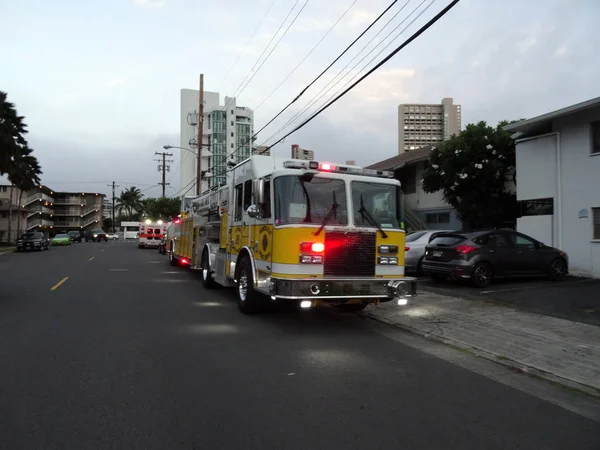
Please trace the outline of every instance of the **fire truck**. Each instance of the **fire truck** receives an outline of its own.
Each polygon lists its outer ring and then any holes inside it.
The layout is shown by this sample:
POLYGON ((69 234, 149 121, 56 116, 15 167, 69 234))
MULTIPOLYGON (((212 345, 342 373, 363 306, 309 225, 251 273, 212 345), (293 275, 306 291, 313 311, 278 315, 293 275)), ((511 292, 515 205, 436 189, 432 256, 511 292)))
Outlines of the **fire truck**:
POLYGON ((161 220, 154 221, 150 219, 147 219, 139 223, 138 248, 157 248, 164 237, 169 223, 166 223, 161 220))
POLYGON ((255 155, 227 171, 225 185, 212 188, 192 201, 192 210, 169 228, 167 239, 169 259, 172 265, 185 265, 201 273, 203 286, 210 289, 216 286, 234 287, 240 310, 245 314, 259 312, 271 301, 292 301, 304 308, 331 306, 347 311, 358 311, 370 304, 392 301, 404 306, 417 292, 415 279, 404 275, 405 231, 403 221, 400 183, 391 172, 365 169, 360 167, 255 155))

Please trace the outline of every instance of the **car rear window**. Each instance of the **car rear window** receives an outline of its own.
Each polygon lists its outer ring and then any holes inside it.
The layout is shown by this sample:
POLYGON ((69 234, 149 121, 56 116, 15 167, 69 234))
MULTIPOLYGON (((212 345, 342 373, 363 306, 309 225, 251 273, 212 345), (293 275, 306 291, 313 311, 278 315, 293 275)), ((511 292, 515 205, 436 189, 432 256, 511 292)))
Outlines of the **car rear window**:
POLYGON ((462 242, 468 238, 464 237, 466 236, 453 234, 454 235, 442 235, 434 238, 429 244, 430 246, 434 246, 447 247, 456 245, 462 242))
POLYGON ((405 242, 411 242, 415 241, 421 237, 425 234, 426 234, 426 231, 417 231, 419 232, 414 232, 406 236, 406 238, 405 242))

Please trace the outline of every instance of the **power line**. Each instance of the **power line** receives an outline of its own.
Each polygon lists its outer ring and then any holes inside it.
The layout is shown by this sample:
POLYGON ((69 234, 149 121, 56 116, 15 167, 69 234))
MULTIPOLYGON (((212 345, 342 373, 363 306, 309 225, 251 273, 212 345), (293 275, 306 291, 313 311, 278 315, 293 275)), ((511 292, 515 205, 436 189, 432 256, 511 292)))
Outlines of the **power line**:
POLYGON ((256 34, 262 25, 267 16, 270 11, 276 0, 273 0, 269 6, 267 10, 263 16, 259 24, 254 31, 252 35, 246 42, 246 43, 233 64, 228 70, 223 80, 224 81, 227 79, 230 73, 246 50, 251 41, 253 40, 256 34))
POLYGON ((304 57, 300 62, 284 79, 269 95, 257 106, 254 109, 255 112, 277 91, 304 62, 335 28, 339 23, 347 14, 357 2, 359 0, 354 0, 351 4, 338 19, 304 57))
POLYGON ((264 53, 268 48, 270 44, 290 15, 300 0, 296 0, 296 2, 271 40, 255 64, 237 88, 229 102, 225 106, 225 111, 236 97, 240 95, 253 79, 272 54, 291 27, 305 8, 310 0, 306 0, 304 4, 296 14, 283 33, 267 55, 265 59, 260 63, 259 67, 254 70, 258 62, 264 53), (242 85, 249 74, 252 74, 246 83, 238 93, 238 90, 242 85))
POLYGON ((453 0, 453 1, 399 46, 350 86, 337 96, 321 108, 315 113, 295 128, 273 144, 267 147, 260 153, 262 154, 295 132, 302 128, 336 102, 357 85, 369 76, 392 58, 399 52, 422 34, 439 20, 457 4, 458 4, 460 0, 453 0))
MULTIPOLYGON (((332 80, 331 80, 302 108, 297 112, 281 127, 261 144, 261 146, 272 139, 285 129, 299 117, 301 116, 339 84, 367 57, 386 41, 388 37, 410 18, 427 0, 424 0, 415 8, 380 41, 372 50, 367 53, 348 71, 330 87, 329 87, 338 77, 368 46, 412 0, 408 0, 404 5, 384 26, 335 76, 332 80)), ((405 27, 372 59, 349 80, 343 87, 347 86, 354 79, 378 56, 404 33, 423 13, 429 9, 436 0, 431 0, 431 2, 405 27)), ((334 94, 331 98, 341 91, 341 89, 334 94)))
MULTIPOLYGON (((250 142, 262 131, 274 121, 294 103, 317 81, 341 58, 353 47, 355 43, 363 37, 397 2, 399 0, 394 0, 364 31, 347 46, 345 50, 316 77, 287 105, 276 115, 259 130, 252 135, 247 141, 242 144, 233 152, 229 155, 232 157, 237 154, 237 152, 250 142)), ((408 0, 401 10, 408 4, 412 0, 408 0)), ((383 27, 387 26, 387 24, 383 27)))

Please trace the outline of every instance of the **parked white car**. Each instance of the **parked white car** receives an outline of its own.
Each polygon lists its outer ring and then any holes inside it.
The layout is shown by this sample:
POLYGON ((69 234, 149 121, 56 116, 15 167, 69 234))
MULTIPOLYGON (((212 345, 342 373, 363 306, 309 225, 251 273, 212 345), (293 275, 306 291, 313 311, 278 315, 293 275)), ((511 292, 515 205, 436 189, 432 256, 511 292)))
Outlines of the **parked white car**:
POLYGON ((423 259, 426 245, 433 239, 435 234, 439 233, 448 232, 454 230, 420 230, 409 234, 406 236, 405 247, 405 270, 408 272, 421 274, 421 263, 423 259))
POLYGON ((107 233, 107 239, 110 240, 115 240, 119 239, 119 235, 116 233, 107 233))

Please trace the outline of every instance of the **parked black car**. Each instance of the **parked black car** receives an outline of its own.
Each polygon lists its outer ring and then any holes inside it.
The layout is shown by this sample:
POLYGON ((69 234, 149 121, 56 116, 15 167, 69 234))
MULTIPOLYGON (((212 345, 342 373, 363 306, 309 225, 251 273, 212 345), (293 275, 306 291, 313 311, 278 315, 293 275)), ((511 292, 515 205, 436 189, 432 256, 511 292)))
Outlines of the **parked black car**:
POLYGON ((555 280, 563 279, 568 273, 568 258, 567 253, 546 245, 524 234, 509 230, 494 229, 490 230, 440 233, 427 245, 422 265, 423 272, 435 280, 450 278, 471 280, 476 287, 487 287, 495 277, 504 277, 546 275, 555 280))
POLYGON ((82 233, 79 231, 70 231, 67 233, 70 238, 71 242, 76 242, 81 243, 82 241, 82 233))
POLYGON ((17 240, 17 252, 31 250, 41 251, 48 250, 50 244, 48 238, 41 232, 28 232, 21 235, 20 239, 17 240))

